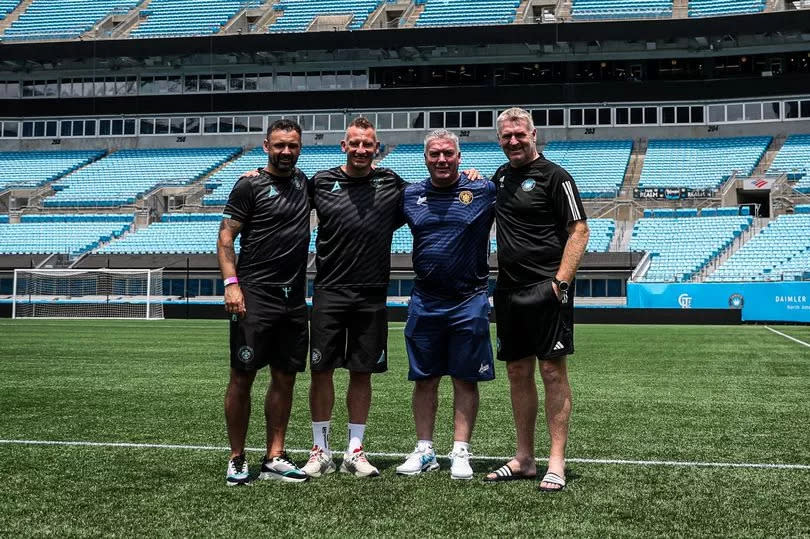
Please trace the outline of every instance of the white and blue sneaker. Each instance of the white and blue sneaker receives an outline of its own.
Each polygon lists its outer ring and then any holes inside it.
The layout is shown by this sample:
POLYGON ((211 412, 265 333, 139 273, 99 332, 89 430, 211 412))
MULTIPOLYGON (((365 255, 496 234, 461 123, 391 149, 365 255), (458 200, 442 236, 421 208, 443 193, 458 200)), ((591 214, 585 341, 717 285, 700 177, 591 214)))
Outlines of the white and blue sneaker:
POLYGON ((405 462, 396 468, 396 473, 400 475, 416 475, 425 472, 437 470, 440 467, 437 461, 435 453, 432 447, 417 448, 406 458, 405 462))
POLYGON ((249 483, 249 478, 248 465, 244 453, 243 453, 229 460, 226 476, 226 486, 232 486, 245 485, 249 483))
POLYGON ((302 482, 308 480, 309 476, 295 465, 289 458, 286 451, 279 456, 268 459, 266 455, 262 458, 261 472, 259 476, 259 480, 277 480, 287 482, 302 482))

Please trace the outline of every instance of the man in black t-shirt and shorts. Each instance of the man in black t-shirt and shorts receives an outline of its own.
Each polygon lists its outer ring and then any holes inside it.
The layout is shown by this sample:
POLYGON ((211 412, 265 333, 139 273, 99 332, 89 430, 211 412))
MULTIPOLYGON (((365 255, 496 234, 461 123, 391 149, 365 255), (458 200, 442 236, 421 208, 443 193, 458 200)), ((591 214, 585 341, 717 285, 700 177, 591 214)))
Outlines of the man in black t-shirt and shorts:
POLYGON ((308 250, 310 208, 307 191, 307 178, 295 165, 301 150, 301 128, 291 120, 280 120, 270 125, 263 147, 268 156, 268 165, 253 175, 241 177, 232 190, 224 212, 217 245, 218 260, 225 286, 225 309, 231 314, 230 331, 230 378, 225 398, 225 415, 231 451, 225 483, 230 486, 249 483, 248 467, 244 452, 251 403, 250 396, 252 384, 259 369, 269 365, 271 380, 265 399, 267 450, 261 464, 260 479, 300 482, 309 478, 288 457, 284 449, 286 431, 290 415, 296 373, 305 370, 308 342, 305 270, 308 250), (237 264, 233 241, 239 234, 241 250, 237 264))
POLYGON ((340 145, 346 156, 346 164, 316 173, 310 180, 310 196, 319 220, 316 244, 316 268, 311 325, 310 367, 311 371, 310 404, 314 444, 304 471, 315 478, 335 471, 329 443, 334 396, 333 372, 337 368, 349 369, 349 385, 346 398, 348 410, 347 448, 339 471, 362 477, 379 476, 379 470, 368 462, 362 446, 372 395, 371 374, 386 372, 388 360, 386 300, 390 269, 390 253, 393 232, 405 223, 400 208, 405 182, 389 168, 371 166, 379 148, 375 129, 367 119, 358 116, 350 124, 340 145))
POLYGON ((548 470, 539 485, 540 491, 560 491, 565 485, 565 455, 571 406, 571 392, 567 376, 566 356, 573 353, 573 313, 574 277, 588 242, 589 233, 583 206, 574 180, 564 169, 546 159, 537 150, 535 128, 530 114, 521 108, 510 108, 496 119, 499 142, 509 162, 498 169, 493 178, 498 190, 496 204, 498 276, 495 298, 498 358, 507 362, 514 419, 517 433, 516 457, 487 476, 486 482, 536 477, 534 439, 538 400, 534 369, 538 359, 545 392, 545 411, 551 442, 548 470))

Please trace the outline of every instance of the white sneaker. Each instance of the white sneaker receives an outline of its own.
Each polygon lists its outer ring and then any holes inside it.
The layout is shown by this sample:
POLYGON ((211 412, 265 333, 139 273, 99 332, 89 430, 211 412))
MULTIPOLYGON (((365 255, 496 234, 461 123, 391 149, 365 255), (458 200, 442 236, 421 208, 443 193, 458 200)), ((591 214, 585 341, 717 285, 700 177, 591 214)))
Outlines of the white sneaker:
POLYGON ((469 460, 472 454, 466 449, 462 448, 457 451, 451 452, 449 456, 451 463, 451 479, 470 480, 473 476, 473 472, 469 460))
POLYGON ((308 476, 316 478, 332 473, 336 470, 335 464, 330 454, 328 454, 316 444, 311 450, 309 454, 309 458, 306 464, 302 469, 308 476))
POLYGON ((244 453, 243 453, 229 460, 226 475, 226 485, 231 486, 244 485, 249 484, 249 478, 248 465, 244 453))
POLYGON ((368 462, 362 446, 353 452, 344 454, 344 458, 340 468, 340 472, 345 473, 350 473, 358 477, 374 477, 379 476, 379 470, 368 462))
POLYGON ((416 475, 425 472, 437 470, 440 466, 436 459, 436 455, 432 447, 420 450, 418 447, 406 458, 405 462, 396 468, 396 473, 402 475, 416 475))

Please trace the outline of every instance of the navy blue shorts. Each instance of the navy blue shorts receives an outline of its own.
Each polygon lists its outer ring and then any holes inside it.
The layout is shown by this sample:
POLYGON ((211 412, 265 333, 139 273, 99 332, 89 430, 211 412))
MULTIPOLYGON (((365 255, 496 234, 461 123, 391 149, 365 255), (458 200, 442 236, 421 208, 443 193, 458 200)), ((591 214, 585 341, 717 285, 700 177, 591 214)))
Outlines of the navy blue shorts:
POLYGON ((415 289, 410 302, 405 330, 406 347, 409 359, 409 380, 420 380, 438 376, 449 375, 457 379, 470 382, 486 381, 495 379, 493 357, 489 328, 489 317, 490 307, 486 292, 461 300, 438 300, 422 296, 415 289))

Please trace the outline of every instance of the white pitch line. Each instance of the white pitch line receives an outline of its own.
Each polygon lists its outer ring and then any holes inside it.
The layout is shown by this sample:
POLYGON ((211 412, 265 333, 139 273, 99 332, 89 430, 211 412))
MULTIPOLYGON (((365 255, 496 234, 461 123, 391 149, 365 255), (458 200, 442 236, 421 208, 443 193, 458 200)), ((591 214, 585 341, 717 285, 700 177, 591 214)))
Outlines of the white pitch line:
MULTIPOLYGON (((806 470, 810 470, 810 465, 800 464, 712 462, 686 461, 663 461, 645 460, 611 459, 569 458, 565 460, 570 463, 627 465, 642 466, 694 467, 740 468, 806 470)), ((219 446, 115 442, 69 441, 27 440, 16 440, 0 439, 0 445, 30 445, 127 448, 147 449, 192 450, 217 451, 229 451, 229 447, 219 446)), ((408 457, 408 453, 378 452, 368 452, 367 455, 373 457, 402 458, 408 457)), ((508 461, 512 457, 500 456, 474 455, 472 460, 501 461, 508 461)), ((289 449, 288 453, 305 454, 310 451, 306 449, 289 449)), ((266 448, 245 448, 248 452, 264 452, 266 448)), ((545 462, 549 459, 541 458, 537 462, 545 462)))
POLYGON ((804 346, 810 348, 810 344, 786 334, 776 330, 768 326, 764 326, 764 328, 774 333, 784 337, 788 339, 804 346))

